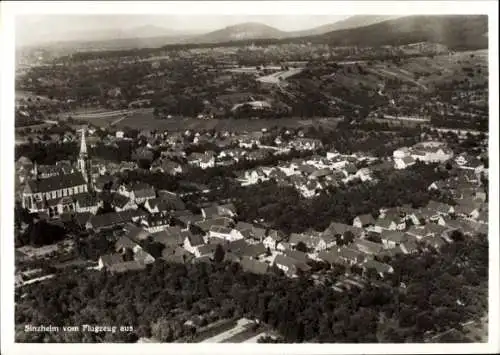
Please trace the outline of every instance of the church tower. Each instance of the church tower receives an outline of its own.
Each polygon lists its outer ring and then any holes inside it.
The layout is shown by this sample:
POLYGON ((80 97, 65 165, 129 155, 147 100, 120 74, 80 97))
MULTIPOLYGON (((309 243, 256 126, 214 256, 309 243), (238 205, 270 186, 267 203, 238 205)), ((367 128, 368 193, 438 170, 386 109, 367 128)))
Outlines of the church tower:
POLYGON ((88 152, 86 143, 85 134, 85 129, 82 129, 81 143, 79 157, 77 163, 78 169, 82 174, 90 189, 91 185, 91 170, 90 161, 88 156, 88 152))

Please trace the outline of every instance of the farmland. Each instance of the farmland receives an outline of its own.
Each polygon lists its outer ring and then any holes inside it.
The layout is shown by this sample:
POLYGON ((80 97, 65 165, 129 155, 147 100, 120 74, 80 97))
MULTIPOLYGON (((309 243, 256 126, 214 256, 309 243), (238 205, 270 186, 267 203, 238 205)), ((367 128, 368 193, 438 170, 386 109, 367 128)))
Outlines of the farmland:
POLYGON ((274 84, 278 84, 281 80, 285 80, 295 75, 300 73, 303 69, 301 68, 295 68, 288 70, 284 71, 280 71, 266 76, 260 77, 256 80, 263 83, 274 84))
POLYGON ((273 126, 295 128, 293 127, 316 126, 321 125, 326 126, 335 127, 339 120, 334 117, 314 119, 307 119, 291 117, 279 118, 270 120, 260 119, 200 119, 188 117, 167 119, 155 119, 151 109, 140 109, 126 112, 122 112, 115 114, 118 111, 87 114, 71 114, 70 116, 75 120, 87 122, 98 127, 107 127, 112 126, 118 129, 127 127, 140 130, 146 129, 151 130, 161 130, 174 131, 191 129, 192 130, 210 129, 221 130, 229 130, 229 131, 242 129, 250 131, 254 131, 273 126))

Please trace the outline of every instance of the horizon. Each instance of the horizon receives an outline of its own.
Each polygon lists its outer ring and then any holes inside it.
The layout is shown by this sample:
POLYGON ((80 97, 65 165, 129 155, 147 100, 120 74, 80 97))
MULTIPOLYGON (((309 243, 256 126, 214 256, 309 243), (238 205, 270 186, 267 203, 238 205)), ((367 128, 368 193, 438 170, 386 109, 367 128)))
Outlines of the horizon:
POLYGON ((15 26, 16 47, 39 45, 62 41, 66 42, 86 40, 85 36, 89 36, 88 40, 99 40, 91 37, 99 37, 99 31, 103 35, 113 30, 117 35, 121 32, 138 28, 151 27, 173 32, 173 34, 194 35, 206 33, 243 23, 256 22, 270 26, 282 31, 290 32, 304 30, 344 20, 354 15, 186 15, 145 15, 141 14, 127 15, 91 14, 81 15, 72 14, 68 15, 21 15, 16 17, 15 26))

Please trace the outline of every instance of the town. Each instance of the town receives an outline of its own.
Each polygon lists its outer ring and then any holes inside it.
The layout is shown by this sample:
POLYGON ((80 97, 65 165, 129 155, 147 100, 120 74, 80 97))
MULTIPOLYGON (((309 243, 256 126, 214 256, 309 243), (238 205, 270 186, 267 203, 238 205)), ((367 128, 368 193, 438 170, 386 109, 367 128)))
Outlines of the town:
POLYGON ((235 47, 164 49, 151 60, 148 53, 88 52, 54 58, 19 75, 16 99, 16 189, 15 193, 16 341, 42 342, 485 342, 488 271, 488 83, 487 50, 453 51, 439 44, 402 46, 330 48, 319 44, 254 44, 235 47), (62 325, 67 324, 102 324, 129 327, 130 331, 70 333, 23 332, 25 323, 62 325))

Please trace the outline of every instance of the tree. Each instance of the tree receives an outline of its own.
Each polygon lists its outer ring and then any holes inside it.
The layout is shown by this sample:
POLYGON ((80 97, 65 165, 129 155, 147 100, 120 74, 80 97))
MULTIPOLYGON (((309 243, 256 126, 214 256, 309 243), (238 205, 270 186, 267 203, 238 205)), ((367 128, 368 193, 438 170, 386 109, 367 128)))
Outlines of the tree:
POLYGON ((220 263, 224 260, 225 254, 225 252, 221 244, 217 244, 217 245, 214 252, 214 256, 213 258, 216 263, 220 263))
POLYGON ((296 246, 295 249, 302 252, 307 253, 308 251, 308 249, 304 242, 300 241, 299 241, 296 246))
POLYGON ((128 248, 127 248, 123 256, 124 261, 133 261, 134 259, 134 253, 132 249, 128 248))

